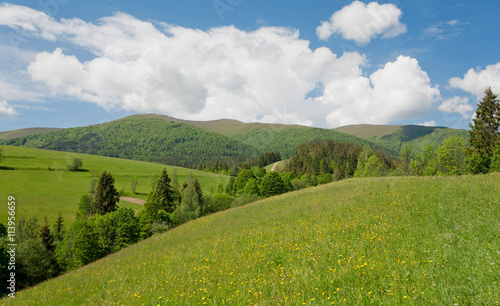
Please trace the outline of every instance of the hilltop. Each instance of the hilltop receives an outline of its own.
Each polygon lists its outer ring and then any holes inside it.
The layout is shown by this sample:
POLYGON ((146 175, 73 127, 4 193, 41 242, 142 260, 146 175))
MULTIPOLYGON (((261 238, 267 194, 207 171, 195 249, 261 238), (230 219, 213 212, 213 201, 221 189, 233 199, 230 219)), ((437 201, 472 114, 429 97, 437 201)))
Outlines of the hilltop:
POLYGON ((32 135, 43 134, 55 131, 60 130, 59 128, 23 128, 25 129, 20 129, 8 131, 0 132, 0 140, 8 140, 16 138, 31 136, 32 135))
POLYGON ((310 304, 320 305, 341 304, 387 304, 395 305, 413 303, 428 305, 456 303, 461 304, 494 304, 499 300, 500 284, 496 269, 500 247, 498 196, 500 190, 498 173, 487 175, 452 177, 412 177, 351 179, 283 195, 201 218, 139 243, 91 264, 18 293, 16 299, 2 300, 8 304, 131 304, 231 304, 235 305, 310 304))

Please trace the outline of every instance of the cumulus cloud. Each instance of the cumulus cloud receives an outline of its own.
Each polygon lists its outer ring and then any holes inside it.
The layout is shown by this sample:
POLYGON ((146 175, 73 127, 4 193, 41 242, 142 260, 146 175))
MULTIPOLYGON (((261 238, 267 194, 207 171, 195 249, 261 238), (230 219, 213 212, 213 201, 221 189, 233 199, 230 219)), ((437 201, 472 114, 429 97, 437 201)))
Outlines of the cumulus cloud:
POLYGON ((397 118, 410 120, 419 118, 429 114, 434 110, 434 103, 440 99, 440 92, 437 86, 432 86, 427 73, 422 70, 415 59, 403 56, 399 56, 395 62, 389 62, 382 68, 376 71, 368 78, 359 73, 348 78, 335 79, 325 85, 325 95, 319 98, 328 105, 333 106, 333 110, 327 115, 327 121, 330 126, 338 126, 361 123, 382 124, 389 123, 397 118))
POLYGON ((330 17, 329 21, 322 21, 316 30, 317 35, 321 40, 325 40, 334 34, 341 34, 343 38, 354 41, 361 44, 368 43, 372 39, 380 35, 384 38, 390 38, 395 37, 406 32, 406 25, 400 22, 402 12, 395 4, 380 4, 376 2, 372 2, 368 4, 359 1, 355 1, 339 10, 330 17))
POLYGON ((0 101, 0 120, 11 119, 18 114, 17 113, 15 109, 5 101, 0 101))
POLYGON ((422 123, 417 124, 417 125, 431 127, 435 127, 436 125, 436 121, 432 120, 428 121, 426 121, 422 123))
POLYGON ((466 97, 461 97, 455 96, 455 97, 445 100, 438 108, 439 110, 443 112, 454 113, 458 113, 462 115, 464 119, 469 117, 469 113, 475 108, 470 104, 469 103, 469 99, 466 97))
POLYGON ((456 77, 449 80, 449 83, 452 88, 458 88, 477 96, 478 97, 483 96, 484 92, 487 87, 491 87, 494 93, 500 93, 500 62, 496 64, 487 66, 484 70, 478 69, 471 69, 465 74, 463 78, 456 77))
MULTIPOLYGON (((367 57, 357 52, 347 52, 339 56, 326 47, 311 50, 308 41, 300 39, 298 30, 281 27, 263 27, 253 31, 243 31, 232 26, 215 28, 205 31, 167 24, 143 21, 121 12, 89 23, 76 18, 55 20, 42 12, 19 6, 2 4, 0 8, 0 17, 9 16, 0 22, 13 28, 20 28, 39 38, 60 41, 68 41, 89 51, 94 55, 92 59, 83 61, 59 48, 37 54, 27 67, 27 72, 34 81, 47 87, 53 95, 60 97, 66 96, 94 103, 106 109, 123 109, 140 112, 155 112, 192 120, 204 120, 230 118, 245 121, 273 122, 335 127, 340 125, 362 123, 385 124, 395 120, 415 119, 434 111, 434 104, 440 97, 439 89, 433 84, 414 58, 401 56, 368 76, 362 70, 367 64, 367 57)), ((398 32, 390 27, 383 31, 386 37, 398 32)))

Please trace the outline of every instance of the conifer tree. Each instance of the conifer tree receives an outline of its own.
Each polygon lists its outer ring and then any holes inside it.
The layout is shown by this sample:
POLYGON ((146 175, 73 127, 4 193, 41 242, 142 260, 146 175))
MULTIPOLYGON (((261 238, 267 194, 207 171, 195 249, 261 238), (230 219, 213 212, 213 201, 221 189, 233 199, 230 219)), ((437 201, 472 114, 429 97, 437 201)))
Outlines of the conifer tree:
POLYGON ((162 210, 168 213, 172 213, 176 207, 175 199, 177 195, 171 185, 171 181, 167 173, 166 169, 164 169, 161 176, 157 182, 153 184, 154 188, 148 195, 145 205, 145 207, 148 211, 154 215, 160 210, 162 210))
POLYGON ((168 213, 172 213, 175 209, 174 202, 174 191, 171 185, 171 180, 168 175, 166 169, 164 168, 161 176, 156 185, 156 192, 158 195, 159 205, 159 209, 163 210, 168 213))
POLYGON ((53 252, 55 249, 54 241, 54 237, 51 233, 50 231, 50 227, 46 216, 45 218, 45 223, 39 229, 39 236, 41 240, 41 242, 48 251, 53 252))
POLYGON ((489 160, 493 155, 495 148, 500 145, 500 101, 497 99, 498 95, 493 93, 489 86, 485 91, 485 95, 482 100, 478 105, 473 122, 470 126, 470 143, 474 149, 475 153, 484 158, 489 160))
POLYGON ((53 234, 55 241, 61 241, 64 239, 65 229, 63 221, 64 221, 61 213, 59 212, 58 216, 54 225, 54 231, 53 229, 54 234, 53 234))
POLYGON ((202 213, 203 208, 201 187, 198 180, 193 178, 190 173, 187 178, 188 182, 182 192, 182 200, 179 209, 182 216, 183 221, 187 221, 199 217, 202 213))
POLYGON ((114 185, 114 179, 111 174, 104 171, 101 176, 97 185, 94 196, 92 202, 92 214, 98 213, 102 215, 117 210, 117 202, 119 202, 119 194, 114 185))

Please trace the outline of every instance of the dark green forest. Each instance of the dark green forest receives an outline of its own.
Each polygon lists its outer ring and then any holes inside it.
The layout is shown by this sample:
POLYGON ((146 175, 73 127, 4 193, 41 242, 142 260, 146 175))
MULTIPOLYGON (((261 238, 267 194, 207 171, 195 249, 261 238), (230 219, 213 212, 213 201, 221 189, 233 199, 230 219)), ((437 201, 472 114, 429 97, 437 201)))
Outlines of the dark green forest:
POLYGON ((91 126, 65 129, 53 132, 6 140, 2 144, 80 153, 146 161, 185 167, 194 168, 200 163, 205 163, 224 160, 224 159, 258 155, 258 151, 250 146, 223 135, 211 132, 186 124, 169 122, 159 119, 150 118, 146 119, 134 118, 128 118, 121 120, 91 126))

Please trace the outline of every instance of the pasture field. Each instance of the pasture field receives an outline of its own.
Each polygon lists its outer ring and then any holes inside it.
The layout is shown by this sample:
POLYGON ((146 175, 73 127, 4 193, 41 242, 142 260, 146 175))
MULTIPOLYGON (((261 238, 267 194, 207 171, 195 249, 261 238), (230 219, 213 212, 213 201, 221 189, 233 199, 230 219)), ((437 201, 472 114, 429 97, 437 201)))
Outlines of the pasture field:
POLYGON ((408 177, 351 179, 286 194, 197 219, 132 246, 82 268, 18 293, 16 299, 3 299, 2 304, 91 305, 351 305, 495 305, 500 302, 500 174, 452 177, 408 177))
MULTIPOLYGON (((115 186, 117 190, 124 189, 124 195, 144 200, 151 189, 150 181, 153 174, 159 178, 164 167, 170 174, 171 168, 176 168, 178 179, 181 184, 186 180, 186 176, 191 173, 200 180, 201 185, 205 192, 216 188, 217 182, 227 183, 229 177, 195 170, 152 163, 89 155, 9 146, 0 146, 3 151, 4 159, 0 164, 0 197, 6 204, 8 195, 16 196, 17 218, 36 216, 41 222, 46 215, 51 223, 56 219, 59 212, 63 215, 67 225, 71 224, 81 196, 89 190, 92 171, 96 171, 100 175, 104 171, 111 172, 115 179, 115 186), (84 171, 66 171, 66 165, 70 164, 74 156, 82 159, 84 171), (137 194, 132 193, 130 181, 133 176, 138 176, 137 194)), ((119 201, 118 207, 130 207, 136 210, 142 209, 142 205, 119 201)), ((7 203, 4 209, 0 209, 0 220, 5 223, 7 219, 7 203)))

